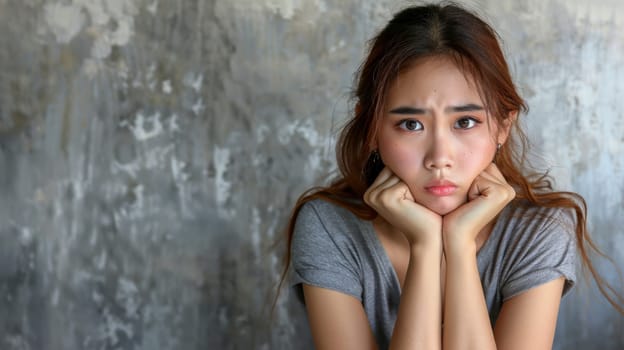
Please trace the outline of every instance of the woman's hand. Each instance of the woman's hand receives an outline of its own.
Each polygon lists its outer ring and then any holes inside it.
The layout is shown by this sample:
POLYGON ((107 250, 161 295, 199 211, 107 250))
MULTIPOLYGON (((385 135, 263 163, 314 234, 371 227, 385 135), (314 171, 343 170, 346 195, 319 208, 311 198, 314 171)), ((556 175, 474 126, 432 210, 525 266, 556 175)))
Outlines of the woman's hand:
POLYGON ((394 227, 401 231, 412 246, 426 247, 437 246, 441 248, 442 217, 436 213, 421 205, 415 202, 413 197, 407 185, 386 167, 380 173, 376 179, 364 195, 364 201, 370 206, 389 223, 394 227))
POLYGON ((460 251, 464 251, 466 247, 476 247, 475 239, 479 233, 489 222, 493 220, 508 203, 515 198, 515 190, 507 182, 502 174, 493 162, 474 180, 468 192, 468 202, 459 207, 450 213, 444 216, 442 227, 444 243, 444 248, 447 255, 451 252, 460 251))

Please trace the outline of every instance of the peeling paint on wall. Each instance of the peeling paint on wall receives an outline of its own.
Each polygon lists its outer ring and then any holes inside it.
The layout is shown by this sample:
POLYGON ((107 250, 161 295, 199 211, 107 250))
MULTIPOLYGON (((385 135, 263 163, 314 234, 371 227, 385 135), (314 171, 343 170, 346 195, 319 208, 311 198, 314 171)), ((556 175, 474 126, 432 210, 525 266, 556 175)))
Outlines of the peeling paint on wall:
POLYGON ((72 6, 68 6, 56 3, 57 4, 46 4, 44 9, 45 17, 45 22, 50 31, 54 34, 59 43, 68 43, 81 30, 85 22, 85 18, 79 7, 72 6))

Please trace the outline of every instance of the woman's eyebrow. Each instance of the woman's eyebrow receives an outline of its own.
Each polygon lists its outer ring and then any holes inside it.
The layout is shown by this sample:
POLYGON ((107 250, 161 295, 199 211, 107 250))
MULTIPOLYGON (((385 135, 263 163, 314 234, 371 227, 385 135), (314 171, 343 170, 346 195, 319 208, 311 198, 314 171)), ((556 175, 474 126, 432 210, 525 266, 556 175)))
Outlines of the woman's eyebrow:
POLYGON ((465 104, 467 105, 451 106, 447 108, 446 109, 447 112, 465 112, 476 111, 480 111, 484 110, 484 107, 476 104, 465 104))
MULTIPOLYGON (((426 109, 407 106, 400 106, 402 107, 394 108, 388 112, 394 114, 413 115, 423 115, 430 111, 426 109)), ((445 109, 445 113, 467 112, 474 111, 480 111, 484 110, 484 107, 477 104, 468 103, 470 104, 454 106, 450 106, 445 109)))
POLYGON ((411 114, 409 115, 418 114, 426 114, 426 110, 421 108, 417 108, 405 106, 403 106, 390 110, 390 113, 395 114, 411 114))

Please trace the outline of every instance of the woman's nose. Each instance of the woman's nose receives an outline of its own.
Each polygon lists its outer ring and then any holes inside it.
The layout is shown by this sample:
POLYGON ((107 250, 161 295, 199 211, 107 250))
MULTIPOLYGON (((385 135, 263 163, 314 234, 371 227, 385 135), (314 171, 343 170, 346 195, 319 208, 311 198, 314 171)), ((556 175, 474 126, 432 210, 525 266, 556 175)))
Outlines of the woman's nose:
POLYGON ((453 167, 453 146, 451 140, 443 135, 437 134, 432 136, 428 143, 426 155, 424 159, 425 164, 424 164, 427 169, 440 169, 453 167))

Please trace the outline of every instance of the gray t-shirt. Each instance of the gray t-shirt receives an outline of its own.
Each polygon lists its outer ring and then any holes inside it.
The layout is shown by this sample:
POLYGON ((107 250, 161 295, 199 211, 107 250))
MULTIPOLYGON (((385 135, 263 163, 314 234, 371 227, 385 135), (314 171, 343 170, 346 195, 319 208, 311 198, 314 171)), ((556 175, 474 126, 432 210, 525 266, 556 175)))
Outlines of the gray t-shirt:
MULTIPOLYGON (((305 204, 298 215, 291 246, 292 262, 289 281, 302 301, 302 283, 334 290, 353 296, 361 301, 380 349, 387 349, 397 315, 401 292, 398 277, 375 232, 371 221, 362 220, 346 209, 318 198, 305 204)), ((504 301, 531 288, 560 277, 565 277, 564 295, 574 284, 577 255, 574 231, 574 222, 570 211, 556 208, 543 208, 516 202, 503 209, 489 237, 477 254, 478 267, 491 322, 493 326, 504 301)))

